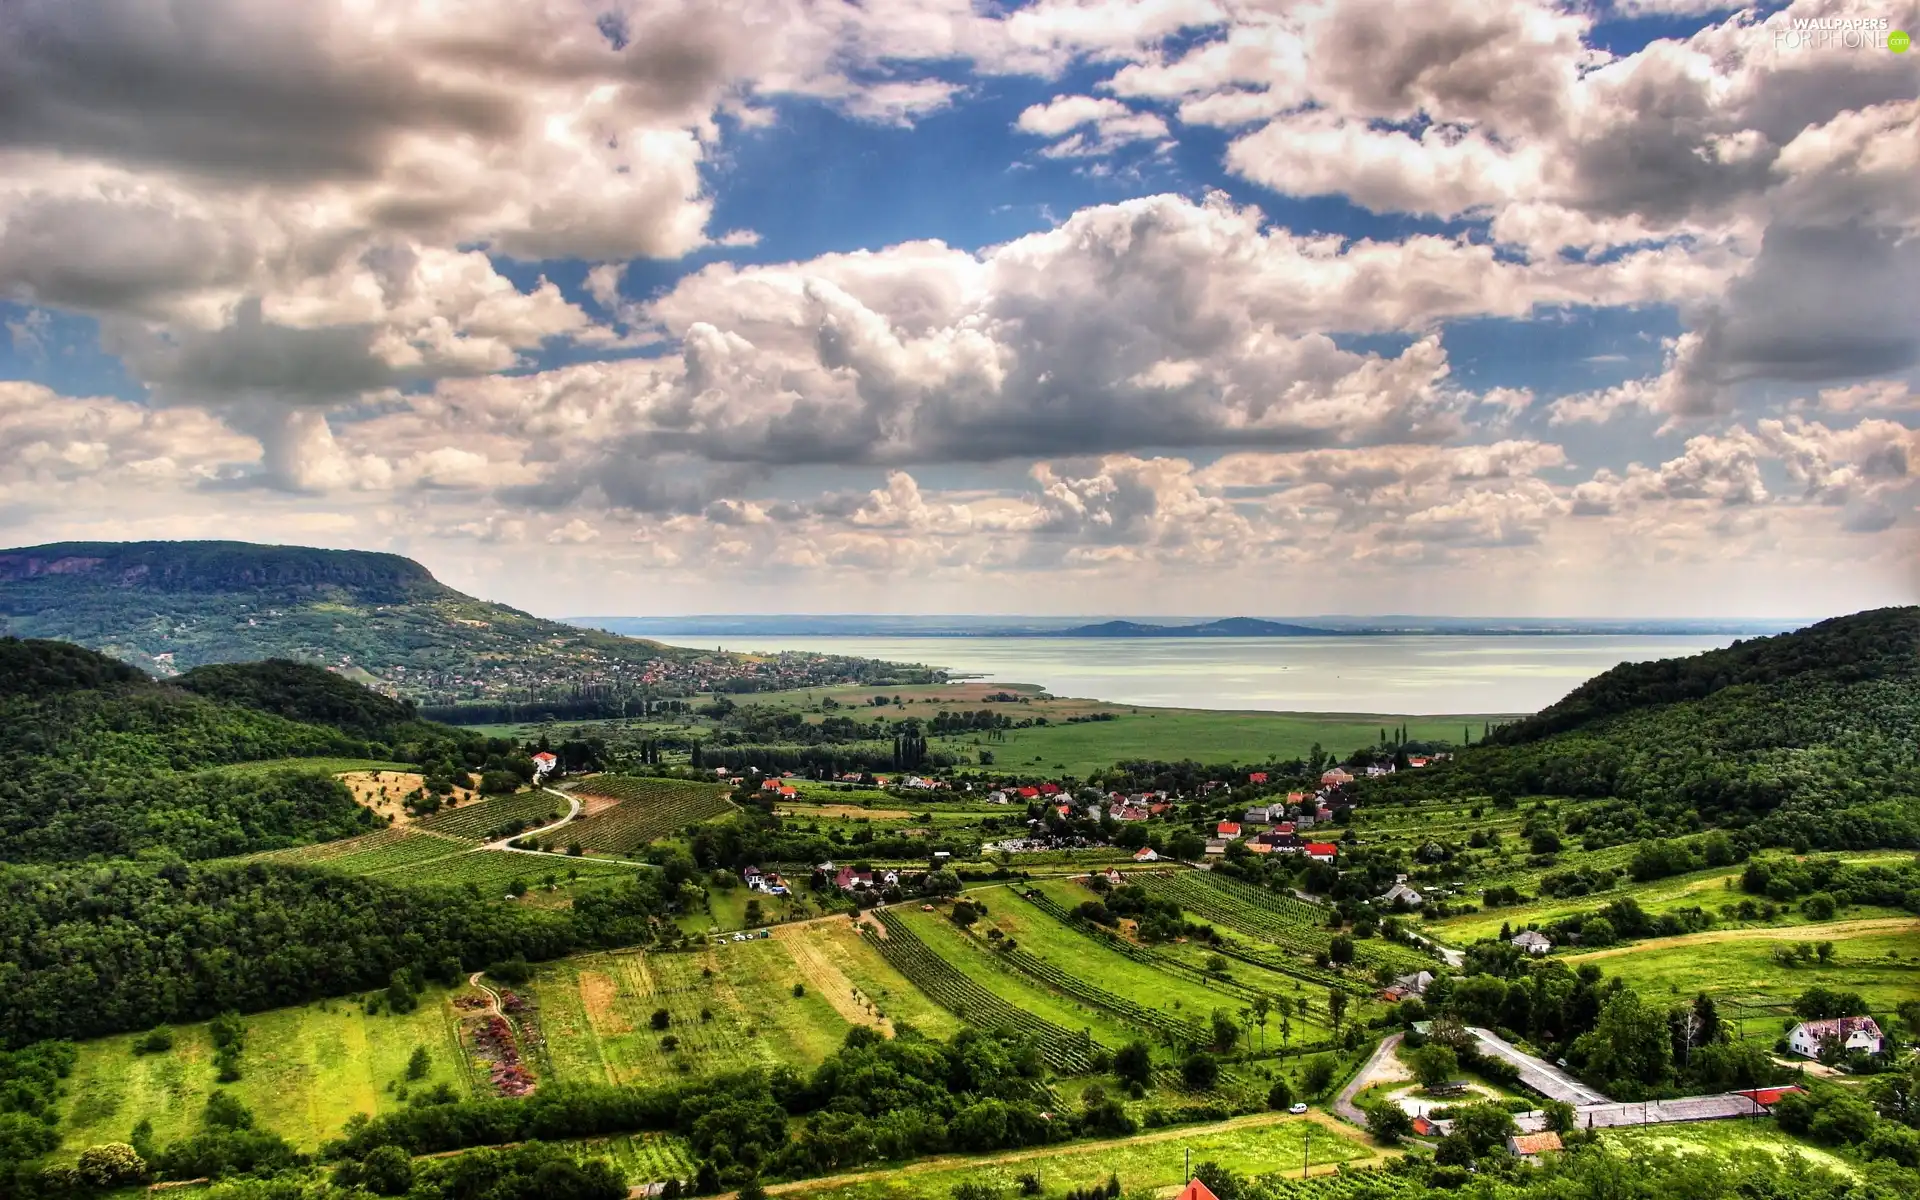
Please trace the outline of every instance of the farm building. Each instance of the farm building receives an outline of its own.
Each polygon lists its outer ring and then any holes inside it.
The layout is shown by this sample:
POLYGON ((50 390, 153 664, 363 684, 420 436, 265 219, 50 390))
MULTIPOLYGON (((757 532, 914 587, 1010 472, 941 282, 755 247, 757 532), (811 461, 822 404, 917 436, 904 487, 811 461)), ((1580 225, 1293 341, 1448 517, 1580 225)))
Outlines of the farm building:
POLYGON ((1544 955, 1552 949, 1552 940, 1535 930, 1527 930, 1510 938, 1511 944, 1531 955, 1544 955))
POLYGON ((1871 1054, 1880 1052, 1883 1043, 1881 1030, 1872 1017, 1856 1016, 1801 1022, 1788 1033, 1788 1045, 1792 1053, 1809 1058, 1818 1058, 1822 1045, 1831 1040, 1837 1042, 1847 1050, 1861 1050, 1871 1054))
POLYGON ((1563 1148, 1559 1135, 1550 1131, 1538 1133, 1511 1136, 1506 1139, 1506 1147, 1509 1153, 1519 1157, 1536 1157, 1547 1152, 1558 1151, 1563 1148))

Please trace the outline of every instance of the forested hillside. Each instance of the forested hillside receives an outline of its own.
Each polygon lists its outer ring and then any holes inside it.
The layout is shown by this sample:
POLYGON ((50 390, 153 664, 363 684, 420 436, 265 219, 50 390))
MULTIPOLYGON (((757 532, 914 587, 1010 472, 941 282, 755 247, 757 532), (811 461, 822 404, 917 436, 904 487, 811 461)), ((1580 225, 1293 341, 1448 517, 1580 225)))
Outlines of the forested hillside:
POLYGON ((97 653, 57 642, 0 638, 0 860, 41 862, 120 857, 156 850, 187 858, 210 858, 348 836, 374 828, 377 820, 331 778, 300 769, 221 770, 239 764, 315 756, 440 761, 481 768, 510 747, 412 719, 408 709, 315 667, 279 662, 193 673, 181 682, 159 682, 97 653))
POLYGON ((578 948, 644 942, 650 937, 646 919, 660 908, 661 876, 644 872, 577 898, 570 910, 540 910, 490 903, 459 888, 404 888, 380 881, 280 863, 150 866, 125 864, 87 869, 0 866, 0 1045, 20 1045, 44 1038, 74 1038, 206 1016, 228 1009, 255 1010, 388 985, 395 971, 452 982, 467 970, 513 957, 549 958, 578 948))
POLYGON ((1920 846, 1920 608, 1873 611, 1687 658, 1623 666, 1599 676, 1557 704, 1433 768, 1365 783, 1365 794, 1378 799, 1539 794, 1612 798, 1622 802, 1593 812, 1576 831, 1593 847, 1711 827, 1741 830, 1750 844, 1829 848, 1920 846))
POLYGON ((443 708, 470 702, 532 706, 548 700, 576 717, 620 713, 636 700, 711 690, 747 691, 833 682, 914 682, 931 676, 924 668, 903 668, 866 659, 803 654, 757 658, 684 648, 567 625, 468 596, 439 582, 419 563, 391 554, 226 542, 151 542, 143 543, 64 543, 0 551, 0 634, 77 642, 161 676, 208 664, 280 658, 325 665, 394 694, 443 708))

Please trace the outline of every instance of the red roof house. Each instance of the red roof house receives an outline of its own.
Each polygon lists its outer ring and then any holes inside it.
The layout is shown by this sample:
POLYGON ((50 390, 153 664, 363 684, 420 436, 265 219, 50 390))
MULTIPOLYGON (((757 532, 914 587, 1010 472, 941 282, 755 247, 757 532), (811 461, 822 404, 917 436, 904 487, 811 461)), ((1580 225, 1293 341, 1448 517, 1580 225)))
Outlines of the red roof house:
POLYGON ((1333 843, 1319 842, 1310 842, 1305 845, 1306 853, 1312 858, 1323 861, 1331 861, 1336 858, 1338 851, 1337 845, 1333 843))
POLYGON ((1241 834, 1241 827, 1237 822, 1223 821, 1217 825, 1216 835, 1221 838, 1238 838, 1241 834))
POLYGON ((1269 781, 1267 772, 1253 772, 1248 775, 1249 783, 1256 784, 1263 784, 1269 781))
POLYGON ((1175 1200, 1219 1200, 1216 1196, 1203 1182, 1196 1178, 1190 1181, 1178 1195, 1175 1200))

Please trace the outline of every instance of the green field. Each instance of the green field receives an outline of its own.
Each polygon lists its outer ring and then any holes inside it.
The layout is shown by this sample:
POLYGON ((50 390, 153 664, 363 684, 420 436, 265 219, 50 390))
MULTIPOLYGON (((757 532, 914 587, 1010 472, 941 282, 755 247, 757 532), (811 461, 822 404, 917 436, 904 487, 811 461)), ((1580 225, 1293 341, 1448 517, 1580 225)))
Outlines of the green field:
POLYGON ((207 768, 199 773, 238 777, 246 777, 266 773, 293 771, 330 776, 353 772, 376 771, 414 772, 420 769, 417 765, 375 760, 321 757, 305 758, 296 757, 257 761, 207 768))
MULTIPOLYGON (((447 1082, 464 1098, 470 1087, 445 989, 428 988, 414 1013, 369 1016, 351 998, 248 1015, 240 1081, 224 1086, 255 1111, 258 1122, 308 1151, 340 1133, 343 1123, 356 1112, 379 1114, 405 1105, 390 1085, 403 1082, 406 1064, 415 1047, 425 1046, 432 1057, 432 1074, 414 1088, 447 1082)), ((83 1042, 61 1109, 62 1152, 71 1154, 102 1141, 123 1141, 142 1118, 152 1121, 155 1141, 162 1144, 197 1131, 207 1097, 217 1086, 212 1044, 204 1023, 173 1026, 174 1048, 165 1054, 133 1055, 131 1034, 83 1042)))
POLYGON ((1899 1002, 1920 996, 1920 920, 1909 917, 1803 926, 1784 930, 1778 938, 1761 931, 1719 931, 1649 942, 1569 957, 1568 963, 1592 962, 1634 986, 1651 1001, 1691 997, 1703 991, 1716 998, 1723 1016, 1744 1022, 1742 1034, 1772 1042, 1791 1019, 1787 1006, 1801 993, 1815 985, 1859 993, 1880 1012, 1891 1011, 1899 1002), (1772 948, 1800 941, 1833 941, 1835 950, 1831 964, 1781 968, 1771 957, 1772 948))
POLYGON ((1122 1141, 1084 1142, 976 1157, 953 1156, 924 1160, 901 1167, 775 1186, 772 1193, 816 1200, 950 1200, 954 1186, 962 1182, 982 1182, 1005 1196, 1016 1195, 1020 1175, 1037 1175, 1048 1197, 1118 1175, 1125 1195, 1141 1195, 1182 1183, 1189 1151, 1193 1163, 1212 1161, 1242 1174, 1300 1172, 1305 1162, 1318 1171, 1373 1160, 1379 1153, 1361 1142, 1358 1131, 1334 1127, 1315 1118, 1262 1114, 1217 1124, 1150 1133, 1122 1141))
POLYGON ((963 1028, 963 1022, 934 1002, 882 957, 871 940, 856 930, 852 921, 835 919, 775 929, 774 938, 785 943, 798 968, 808 977, 809 985, 834 1002, 849 1019, 890 1029, 897 1023, 908 1024, 931 1038, 944 1039, 963 1028))
POLYGON ((897 919, 935 954, 984 989, 1023 1012, 1073 1034, 1087 1033, 1095 1041, 1114 1049, 1142 1036, 1142 1031, 1099 1008, 1060 995, 996 959, 984 942, 961 931, 941 913, 924 913, 906 905, 889 911, 890 919, 897 919))
MULTIPOLYGON (((1592 913, 1621 898, 1631 897, 1646 911, 1655 915, 1695 905, 1720 915, 1722 928, 1766 928, 1808 923, 1808 918, 1794 905, 1785 905, 1774 922, 1742 922, 1720 913, 1722 906, 1737 905, 1742 899, 1756 899, 1737 889, 1743 867, 1709 869, 1642 883, 1626 880, 1611 890, 1579 897, 1537 900, 1523 905, 1481 909, 1479 913, 1427 923, 1429 930, 1444 941, 1463 945, 1475 940, 1496 936, 1503 923, 1517 930, 1533 923, 1544 924, 1572 916, 1592 913)), ((1911 855, 1882 852, 1841 852, 1821 855, 1856 863, 1899 861, 1911 855)), ((1898 915, 1895 911, 1855 905, 1843 911, 1844 918, 1859 918, 1898 915)), ((1592 857, 1578 851, 1561 855, 1558 870, 1570 870, 1589 863, 1592 857)))
POLYGON ((624 952, 577 957, 542 967, 532 984, 553 1076, 560 1081, 649 1084, 753 1066, 816 1065, 841 1044, 851 1025, 815 987, 796 997, 792 988, 809 980, 781 941, 760 939, 687 953, 655 954, 624 952), (652 1027, 652 1014, 662 1008, 670 1014, 665 1030, 652 1027), (678 1044, 670 1050, 663 1044, 670 1035, 678 1044))
POLYGON ((572 786, 571 790, 578 796, 608 798, 616 803, 567 827, 566 838, 591 850, 620 854, 631 853, 690 824, 722 816, 735 809, 727 786, 667 778, 601 775, 572 786))
POLYGON ((543 790, 537 789, 445 809, 413 823, 419 828, 442 834, 482 841, 497 835, 495 831, 512 822, 521 821, 531 826, 543 825, 566 814, 568 805, 558 797, 543 790))
MULTIPOLYGON (((990 709, 1018 720, 1045 717, 1049 724, 1005 731, 1003 740, 988 741, 973 733, 931 739, 933 749, 953 753, 964 763, 973 762, 981 749, 993 753, 995 769, 1045 769, 1084 777, 1127 759, 1198 760, 1205 763, 1270 762, 1305 756, 1314 744, 1341 755, 1376 742, 1383 727, 1405 725, 1412 739, 1457 742, 1466 728, 1477 739, 1485 722, 1509 720, 1515 714, 1476 714, 1431 716, 1245 711, 1140 707, 1079 698, 1050 698, 1015 704, 984 701, 984 695, 996 692, 1039 694, 1029 685, 956 682, 879 688, 849 685, 738 696, 736 702, 822 715, 821 700, 831 698, 840 706, 835 713, 867 719, 931 718, 936 712, 990 709), (873 708, 866 702, 879 692, 902 697, 902 705, 873 708), (1068 717, 1111 714, 1114 719, 1068 724, 1068 717)), ((711 727, 711 723, 688 718, 686 724, 672 725, 656 718, 648 721, 584 721, 475 727, 494 736, 564 736, 585 730, 632 739, 669 731, 711 727)))
POLYGON ((549 854, 534 854, 505 850, 477 850, 395 868, 378 873, 380 879, 402 885, 474 885, 485 895, 498 892, 504 896, 506 888, 517 880, 531 888, 544 888, 550 875, 559 889, 567 889, 577 876, 580 882, 621 878, 636 870, 651 869, 642 865, 549 854))
POLYGON ((358 837, 267 853, 256 857, 277 861, 319 865, 353 874, 378 874, 467 852, 473 848, 471 842, 449 836, 417 831, 409 827, 394 826, 358 837))
POLYGON ((1735 1120, 1607 1130, 1601 1136, 1607 1148, 1631 1154, 1657 1150, 1725 1156, 1737 1152, 1762 1152, 1784 1160, 1792 1157, 1854 1179, 1858 1175, 1855 1166, 1831 1151, 1782 1131, 1772 1120, 1751 1121, 1735 1120))

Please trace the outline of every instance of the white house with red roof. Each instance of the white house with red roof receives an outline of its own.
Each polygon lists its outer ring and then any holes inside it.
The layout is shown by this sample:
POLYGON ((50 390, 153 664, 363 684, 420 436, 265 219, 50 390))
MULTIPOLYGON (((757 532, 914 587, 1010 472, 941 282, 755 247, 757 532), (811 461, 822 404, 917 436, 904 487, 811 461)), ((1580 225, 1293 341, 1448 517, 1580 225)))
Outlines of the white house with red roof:
POLYGON ((1338 848, 1336 844, 1324 842, 1307 842, 1304 849, 1311 860, 1323 862, 1333 862, 1337 858, 1338 848))
POLYGON ((558 757, 550 752, 542 751, 532 755, 532 761, 534 765, 534 782, 539 782, 558 767, 558 757))
POLYGON ((1240 824, 1230 821, 1222 821, 1217 824, 1216 833, 1217 837, 1224 840, 1234 840, 1240 838, 1242 831, 1240 824))

